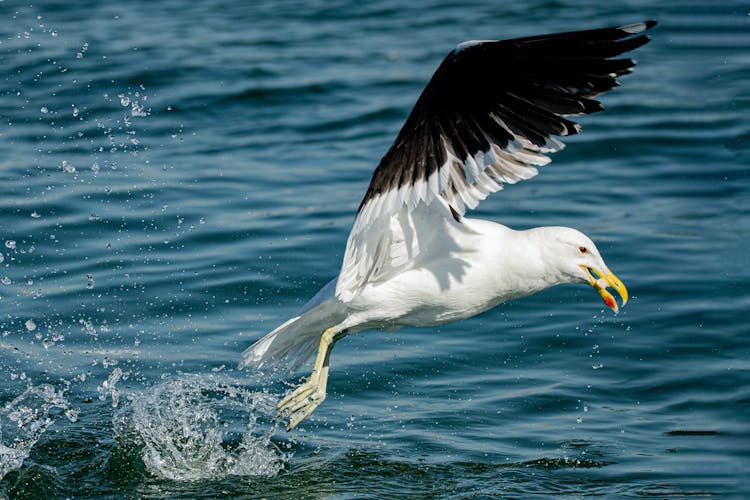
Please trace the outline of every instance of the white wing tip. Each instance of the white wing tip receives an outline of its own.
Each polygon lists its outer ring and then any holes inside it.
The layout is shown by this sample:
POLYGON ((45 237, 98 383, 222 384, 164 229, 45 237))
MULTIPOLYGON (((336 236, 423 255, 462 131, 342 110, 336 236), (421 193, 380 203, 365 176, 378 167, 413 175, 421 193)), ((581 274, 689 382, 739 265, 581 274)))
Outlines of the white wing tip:
POLYGON ((454 49, 454 53, 459 53, 471 47, 483 44, 489 42, 493 42, 496 40, 469 40, 458 44, 454 49))
POLYGON ((642 22, 638 23, 634 23, 621 26, 617 28, 629 34, 633 34, 640 33, 644 31, 649 27, 647 23, 642 22))

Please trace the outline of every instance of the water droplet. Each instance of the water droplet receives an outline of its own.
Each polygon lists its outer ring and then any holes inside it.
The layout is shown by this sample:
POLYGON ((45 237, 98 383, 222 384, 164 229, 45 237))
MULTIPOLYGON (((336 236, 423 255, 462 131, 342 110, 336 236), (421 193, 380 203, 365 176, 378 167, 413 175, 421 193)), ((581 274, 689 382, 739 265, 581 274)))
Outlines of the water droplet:
MULTIPOLYGON (((132 102, 131 110, 131 114, 134 116, 143 117, 148 116, 149 112, 144 110, 143 106, 139 103, 135 101, 132 102)), ((145 101, 145 96, 143 98, 145 101)))
POLYGON ((91 169, 94 173, 98 173, 100 170, 100 168, 97 162, 94 162, 91 167, 91 169))
POLYGON ((3 254, 1 252, 0 255, 0 262, 1 264, 4 260, 5 259, 3 254))
POLYGON ((97 332, 91 321, 88 321, 81 318, 80 320, 79 318, 79 323, 83 325, 85 330, 88 334, 96 337, 97 336, 97 332))
POLYGON ((118 94, 118 96, 120 99, 121 104, 123 107, 127 107, 130 105, 130 101, 131 102, 129 97, 123 94, 118 94))
POLYGON ((40 108, 40 111, 45 114, 49 112, 49 109, 46 107, 44 106, 40 108))
POLYGON ((31 214, 31 217, 34 218, 40 218, 41 216, 37 211, 33 211, 31 214))
POLYGON ((62 166, 63 170, 67 173, 75 173, 76 171, 75 167, 67 161, 63 160, 62 162, 62 166))
POLYGON ((25 327, 26 327, 28 331, 34 331, 37 327, 37 326, 33 320, 30 319, 25 322, 25 327))
POLYGON ((5 247, 9 249, 16 249, 16 241, 14 240, 6 240, 5 243, 5 247))
POLYGON ((1 277, 0 282, 5 285, 10 285, 12 282, 10 278, 6 276, 2 278, 1 277))
POLYGON ((69 409, 64 410, 64 414, 69 421, 73 423, 77 422, 79 413, 79 411, 75 409, 67 408, 69 409))
MULTIPOLYGON (((123 371, 119 368, 115 368, 106 381, 96 388, 99 395, 99 399, 103 401, 105 400, 108 394, 111 395, 113 408, 118 407, 120 392, 116 387, 117 382, 123 377, 123 371)), ((109 363, 102 363, 106 369, 109 365, 109 363)))
POLYGON ((73 117, 78 117, 79 115, 79 109, 75 107, 74 106, 72 113, 73 117))

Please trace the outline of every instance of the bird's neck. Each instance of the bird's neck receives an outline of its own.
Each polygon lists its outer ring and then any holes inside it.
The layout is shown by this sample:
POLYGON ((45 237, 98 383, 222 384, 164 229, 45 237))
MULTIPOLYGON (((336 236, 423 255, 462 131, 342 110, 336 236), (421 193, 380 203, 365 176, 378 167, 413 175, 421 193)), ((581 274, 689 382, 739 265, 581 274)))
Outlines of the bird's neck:
POLYGON ((548 244, 550 236, 554 232, 554 228, 540 227, 522 231, 514 231, 514 236, 506 251, 504 260, 513 264, 504 269, 512 269, 513 276, 509 277, 519 289, 523 290, 525 295, 532 294, 558 284, 566 282, 566 278, 555 264, 560 257, 554 252, 555 247, 548 244))

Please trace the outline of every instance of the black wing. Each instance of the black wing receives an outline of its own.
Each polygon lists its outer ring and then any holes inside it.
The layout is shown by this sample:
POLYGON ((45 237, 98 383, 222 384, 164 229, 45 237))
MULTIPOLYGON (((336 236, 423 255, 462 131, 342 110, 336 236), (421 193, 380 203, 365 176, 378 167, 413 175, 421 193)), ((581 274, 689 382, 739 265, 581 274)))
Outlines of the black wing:
POLYGON ((603 107, 594 98, 618 85, 616 77, 631 72, 636 62, 630 59, 610 59, 641 46, 650 41, 646 35, 633 36, 655 26, 655 20, 618 27, 521 38, 503 41, 465 42, 448 54, 422 93, 394 143, 380 162, 359 208, 360 214, 367 204, 391 190, 423 180, 444 169, 454 169, 456 175, 442 175, 448 182, 438 182, 437 193, 444 197, 455 211, 462 215, 465 203, 473 208, 472 196, 464 198, 479 173, 486 170, 492 181, 507 182, 501 169, 493 169, 489 161, 498 148, 518 163, 529 165, 546 163, 539 154, 559 150, 563 145, 551 137, 575 134, 580 130, 579 125, 563 117, 600 111, 603 107))
POLYGON ((368 279, 380 248, 386 248, 390 227, 387 221, 405 208, 412 209, 422 202, 437 209, 460 220, 467 207, 473 208, 490 193, 499 190, 506 184, 536 176, 538 167, 549 162, 547 154, 562 149, 564 145, 554 137, 580 132, 580 126, 565 117, 600 111, 602 107, 595 97, 619 85, 616 78, 632 71, 635 62, 629 58, 612 59, 647 43, 650 37, 640 34, 655 25, 655 20, 616 27, 520 38, 510 40, 465 42, 449 53, 426 86, 396 139, 377 167, 361 204, 348 242, 337 293, 346 288, 351 290, 368 279))

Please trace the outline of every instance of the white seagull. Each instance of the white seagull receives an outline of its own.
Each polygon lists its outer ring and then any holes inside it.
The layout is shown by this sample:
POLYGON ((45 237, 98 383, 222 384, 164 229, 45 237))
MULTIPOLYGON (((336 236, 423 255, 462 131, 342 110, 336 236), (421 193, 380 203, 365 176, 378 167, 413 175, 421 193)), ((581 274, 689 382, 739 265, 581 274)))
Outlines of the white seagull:
POLYGON ((619 85, 615 78, 633 71, 634 60, 612 58, 646 44, 650 39, 641 33, 657 24, 650 21, 616 27, 504 40, 471 41, 462 43, 449 53, 425 88, 396 139, 376 169, 354 220, 339 275, 322 288, 295 316, 250 346, 242 355, 240 369, 251 365, 258 369, 274 365, 295 370, 317 350, 313 371, 308 379, 278 404, 279 417, 288 417, 287 431, 293 429, 325 400, 331 349, 340 338, 367 329, 394 329, 404 326, 431 326, 468 318, 509 300, 527 296, 557 284, 579 283, 592 285, 612 310, 619 309, 607 286, 617 291, 625 305, 628 297, 624 284, 610 271, 592 240, 574 228, 542 227, 520 231, 489 221, 466 218, 464 212, 507 184, 535 177, 538 167, 550 162, 547 154, 561 150, 564 144, 553 137, 579 133, 579 125, 565 118, 602 110, 595 97, 619 85))

